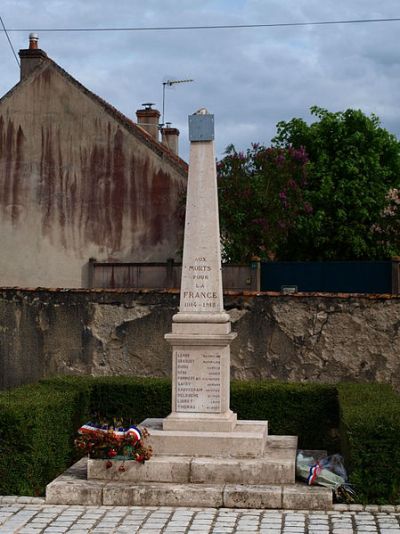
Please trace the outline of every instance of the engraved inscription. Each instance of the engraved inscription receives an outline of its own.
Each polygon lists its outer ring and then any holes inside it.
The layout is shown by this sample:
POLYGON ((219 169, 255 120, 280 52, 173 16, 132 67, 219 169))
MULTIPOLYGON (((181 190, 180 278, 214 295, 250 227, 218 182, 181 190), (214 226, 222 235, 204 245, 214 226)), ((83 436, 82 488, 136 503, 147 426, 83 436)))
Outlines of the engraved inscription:
POLYGON ((187 290, 183 291, 183 307, 185 311, 205 311, 212 310, 217 307, 218 293, 214 290, 210 289, 210 285, 211 281, 210 277, 212 269, 206 257, 194 257, 193 264, 189 264, 186 268, 193 283, 191 290, 187 290))
POLYGON ((209 413, 219 413, 221 409, 221 358, 220 354, 213 352, 207 353, 204 349, 200 352, 196 353, 186 352, 179 350, 175 351, 174 356, 176 359, 176 412, 182 412, 209 413))

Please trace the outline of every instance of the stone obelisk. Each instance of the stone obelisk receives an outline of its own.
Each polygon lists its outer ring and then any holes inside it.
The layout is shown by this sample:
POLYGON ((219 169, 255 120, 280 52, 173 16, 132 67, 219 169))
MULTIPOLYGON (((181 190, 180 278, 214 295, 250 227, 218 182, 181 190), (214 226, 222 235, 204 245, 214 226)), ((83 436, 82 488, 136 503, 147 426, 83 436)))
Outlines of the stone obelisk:
POLYGON ((189 117, 190 160, 187 193, 180 301, 180 311, 173 317, 172 332, 164 336, 173 348, 173 369, 172 412, 163 422, 163 430, 214 431, 232 431, 236 424, 236 415, 229 408, 230 372, 230 344, 236 335, 232 333, 229 315, 224 311, 223 300, 220 241, 214 135, 214 116, 203 109, 189 117))

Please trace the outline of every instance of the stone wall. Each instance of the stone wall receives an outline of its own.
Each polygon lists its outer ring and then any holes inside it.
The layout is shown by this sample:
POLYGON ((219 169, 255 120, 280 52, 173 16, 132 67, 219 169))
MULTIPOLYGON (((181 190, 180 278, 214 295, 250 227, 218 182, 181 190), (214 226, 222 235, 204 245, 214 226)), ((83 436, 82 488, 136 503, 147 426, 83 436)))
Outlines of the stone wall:
MULTIPOLYGON (((169 376, 171 371, 171 349, 162 336, 170 331, 172 316, 177 310, 179 295, 177 291, 63 290, 40 290, 0 289, 0 388, 7 388, 58 374, 72 374, 158 376, 169 376)), ((400 391, 400 298, 388 296, 363 296, 315 294, 287 296, 270 293, 230 293, 225 296, 225 307, 229 312, 238 335, 232 344, 231 371, 232 378, 243 379, 272 378, 293 381, 334 382, 344 380, 390 382, 400 391)))

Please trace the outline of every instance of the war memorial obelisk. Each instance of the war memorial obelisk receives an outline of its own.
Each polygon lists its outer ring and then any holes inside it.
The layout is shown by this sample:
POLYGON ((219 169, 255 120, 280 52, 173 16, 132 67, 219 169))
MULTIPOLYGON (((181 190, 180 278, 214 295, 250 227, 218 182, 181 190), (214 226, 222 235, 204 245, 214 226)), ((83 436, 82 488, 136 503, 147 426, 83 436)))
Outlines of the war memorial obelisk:
POLYGON ((228 457, 260 456, 264 453, 268 429, 268 421, 239 421, 230 408, 230 344, 237 334, 231 332, 230 316, 224 311, 223 300, 216 167, 214 147, 214 116, 202 109, 189 117, 190 160, 187 192, 180 304, 179 312, 173 316, 172 331, 164 336, 172 346, 172 412, 157 426, 149 429, 155 454, 174 455, 228 457))
POLYGON ((189 117, 190 161, 188 181, 180 299, 180 311, 173 317, 172 332, 164 336, 173 348, 173 375, 172 412, 163 422, 163 430, 232 431, 236 424, 236 415, 229 409, 230 367, 230 343, 237 335, 231 332, 230 316, 223 309, 223 299, 217 187, 214 145, 214 117, 204 109, 189 117))

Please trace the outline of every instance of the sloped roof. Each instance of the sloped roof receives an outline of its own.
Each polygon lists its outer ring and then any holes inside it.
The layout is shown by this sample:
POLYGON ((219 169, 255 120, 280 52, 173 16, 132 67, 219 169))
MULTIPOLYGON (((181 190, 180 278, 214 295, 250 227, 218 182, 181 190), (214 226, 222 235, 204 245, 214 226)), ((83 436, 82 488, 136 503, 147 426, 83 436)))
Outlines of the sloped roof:
POLYGON ((88 89, 50 58, 46 57, 27 77, 19 82, 4 95, 0 99, 0 104, 6 99, 12 96, 13 93, 48 68, 53 68, 62 76, 75 86, 83 93, 99 105, 109 115, 123 126, 127 130, 161 158, 165 158, 182 174, 186 175, 188 170, 188 164, 165 145, 157 141, 145 130, 113 106, 99 96, 88 89))

